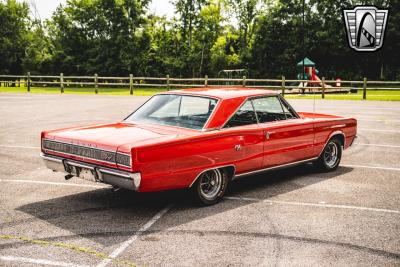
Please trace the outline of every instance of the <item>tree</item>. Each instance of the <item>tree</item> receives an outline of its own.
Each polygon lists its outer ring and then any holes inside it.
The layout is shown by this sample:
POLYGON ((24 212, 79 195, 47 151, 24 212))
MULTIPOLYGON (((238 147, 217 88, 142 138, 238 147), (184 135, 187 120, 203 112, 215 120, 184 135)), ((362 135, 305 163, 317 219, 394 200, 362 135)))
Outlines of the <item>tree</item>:
POLYGON ((29 7, 25 2, 21 3, 16 2, 16 0, 8 0, 6 1, 0 1, 0 59, 0 73, 5 74, 19 74, 23 72, 22 65, 23 58, 25 57, 25 51, 28 44, 27 34, 29 33, 29 28, 30 20, 28 15, 29 13, 29 7))
POLYGON ((132 73, 141 73, 142 59, 143 55, 142 52, 147 50, 149 46, 149 38, 143 30, 143 26, 146 22, 144 16, 149 0, 89 0, 85 1, 77 0, 69 0, 66 7, 60 6, 57 10, 49 24, 49 35, 53 37, 52 44, 54 48, 53 53, 53 60, 55 68, 66 73, 87 74, 96 72, 101 73, 125 74, 132 73))

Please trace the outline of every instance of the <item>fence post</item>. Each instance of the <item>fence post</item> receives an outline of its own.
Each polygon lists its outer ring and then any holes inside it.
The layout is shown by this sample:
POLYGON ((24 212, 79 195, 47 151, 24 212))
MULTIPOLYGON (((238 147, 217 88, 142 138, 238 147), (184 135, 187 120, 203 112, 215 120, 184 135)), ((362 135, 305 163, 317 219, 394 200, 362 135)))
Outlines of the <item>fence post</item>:
POLYGON ((285 96, 285 76, 282 76, 282 94, 281 92, 282 96, 285 96))
POLYGON ((64 93, 64 80, 63 73, 60 73, 60 89, 61 93, 64 93))
POLYGON ((133 95, 133 74, 130 74, 129 77, 129 81, 130 95, 133 95))
POLYGON ((364 78, 363 81, 363 100, 366 100, 366 96, 367 86, 367 78, 364 78))
POLYGON ((246 76, 243 76, 242 85, 244 88, 246 85, 246 76))
POLYGON ((322 77, 322 97, 324 100, 325 96, 325 77, 322 77))
POLYGON ((205 75, 204 86, 207 87, 208 87, 208 75, 205 75))
POLYGON ((27 72, 27 91, 30 92, 30 83, 31 77, 30 76, 30 72, 27 72))
POLYGON ((95 94, 98 94, 98 74, 96 73, 94 77, 95 89, 95 94))
POLYGON ((168 92, 170 89, 170 79, 169 75, 166 75, 167 90, 168 92))

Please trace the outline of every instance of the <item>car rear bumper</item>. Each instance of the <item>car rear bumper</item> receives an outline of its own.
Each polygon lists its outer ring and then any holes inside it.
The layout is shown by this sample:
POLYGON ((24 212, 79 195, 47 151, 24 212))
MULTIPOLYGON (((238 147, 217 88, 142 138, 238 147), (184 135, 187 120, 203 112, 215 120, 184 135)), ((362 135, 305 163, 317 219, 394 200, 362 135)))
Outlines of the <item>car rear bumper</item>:
POLYGON ((44 161, 47 168, 57 172, 63 172, 68 174, 74 176, 84 179, 102 183, 109 184, 113 186, 130 190, 138 191, 140 186, 141 180, 141 173, 132 173, 103 167, 63 158, 47 154, 41 153, 40 155, 44 161))

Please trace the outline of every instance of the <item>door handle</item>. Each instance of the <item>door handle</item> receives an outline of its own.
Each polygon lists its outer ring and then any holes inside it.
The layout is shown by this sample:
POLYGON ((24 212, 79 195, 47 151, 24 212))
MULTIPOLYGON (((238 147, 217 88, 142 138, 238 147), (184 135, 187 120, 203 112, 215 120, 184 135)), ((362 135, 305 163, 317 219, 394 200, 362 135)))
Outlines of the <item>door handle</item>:
POLYGON ((238 144, 234 146, 235 151, 240 151, 241 150, 241 146, 242 145, 238 144))
POLYGON ((266 137, 266 139, 270 139, 271 135, 275 132, 266 131, 265 135, 266 137))

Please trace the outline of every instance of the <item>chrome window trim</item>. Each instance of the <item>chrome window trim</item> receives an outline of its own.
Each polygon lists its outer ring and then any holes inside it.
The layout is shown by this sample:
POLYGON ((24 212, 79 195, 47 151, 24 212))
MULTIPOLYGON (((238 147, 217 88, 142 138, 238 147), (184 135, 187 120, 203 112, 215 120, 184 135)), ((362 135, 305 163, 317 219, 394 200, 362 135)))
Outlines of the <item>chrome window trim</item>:
POLYGON ((62 154, 79 157, 82 158, 96 161, 110 164, 115 164, 130 168, 133 166, 119 163, 117 163, 115 159, 114 163, 113 161, 106 161, 98 159, 83 156, 69 153, 55 150, 46 148, 43 147, 43 141, 47 141, 59 143, 69 145, 77 146, 85 148, 95 149, 96 150, 109 152, 115 154, 115 158, 116 160, 116 155, 119 154, 123 155, 130 156, 130 162, 132 159, 131 154, 109 150, 96 148, 87 146, 79 145, 71 143, 61 141, 53 140, 47 138, 43 138, 42 141, 42 149, 45 151, 49 151, 62 154))
POLYGON ((289 111, 292 111, 297 118, 298 119, 300 119, 301 118, 296 111, 290 104, 291 103, 287 102, 285 98, 280 94, 278 94, 278 99, 279 97, 280 101, 287 105, 289 107, 289 111))
MULTIPOLYGON (((151 97, 131 113, 126 117, 123 120, 123 122, 128 123, 135 123, 134 121, 128 121, 126 120, 154 97, 160 95, 176 95, 180 96, 199 97, 209 99, 213 99, 217 101, 217 102, 213 110, 201 129, 196 129, 178 126, 164 124, 150 123, 142 123, 143 124, 150 124, 155 125, 168 126, 180 128, 185 129, 192 130, 200 132, 207 131, 207 125, 209 124, 210 120, 215 114, 216 110, 218 109, 221 102, 221 99, 217 97, 209 96, 202 95, 193 93, 188 94, 182 93, 158 93, 160 94, 156 94, 151 97)), ((139 122, 135 124, 140 124, 139 122)))
MULTIPOLYGON (((229 117, 219 129, 225 129, 226 125, 230 120, 245 103, 249 100, 251 100, 251 103, 253 107, 253 109, 256 115, 258 125, 263 124, 265 123, 260 123, 259 119, 258 118, 257 113, 255 110, 253 102, 254 99, 269 97, 277 97, 281 105, 282 109, 284 112, 281 101, 283 101, 293 112, 295 116, 297 116, 298 117, 294 119, 300 119, 300 117, 297 113, 289 103, 283 99, 281 95, 277 93, 273 95, 269 94, 257 96, 252 96, 246 97, 242 103, 229 117)), ((247 125, 236 126, 233 128, 237 127, 253 125, 257 125, 255 124, 249 124, 247 125)), ((286 120, 288 120, 285 112, 285 114, 286 120)), ((267 123, 272 123, 270 122, 264 122, 267 123)))
MULTIPOLYGON (((258 119, 257 119, 257 123, 255 124, 242 125, 233 127, 226 128, 226 125, 231 119, 245 104, 248 100, 251 100, 251 97, 246 97, 241 104, 229 117, 225 122, 219 129, 229 129, 233 128, 246 126, 253 125, 257 125, 259 124, 258 119)), ((253 108, 254 113, 256 113, 253 105, 251 101, 251 104, 253 108)), ((257 118, 257 114, 256 117, 257 118)))

